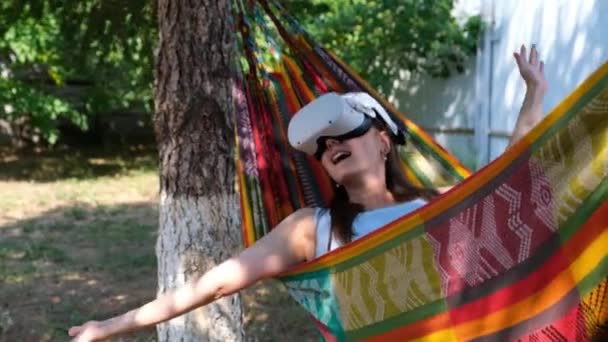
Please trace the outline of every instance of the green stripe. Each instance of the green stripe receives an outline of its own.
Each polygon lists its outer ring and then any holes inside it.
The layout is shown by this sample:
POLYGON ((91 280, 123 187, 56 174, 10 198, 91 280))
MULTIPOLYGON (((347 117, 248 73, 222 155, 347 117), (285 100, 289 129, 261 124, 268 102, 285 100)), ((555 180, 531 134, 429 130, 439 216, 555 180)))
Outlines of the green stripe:
MULTIPOLYGON (((340 272, 364 262, 368 260, 410 240, 425 235, 424 225, 421 224, 408 231, 399 235, 392 239, 384 242, 379 245, 360 254, 352 257, 330 268, 330 273, 340 272)), ((395 226, 390 229, 403 229, 398 225, 395 226)))
POLYGON ((409 133, 413 139, 417 142, 416 146, 421 148, 421 152, 424 152, 431 155, 443 168, 444 172, 441 173, 453 177, 457 181, 461 181, 465 178, 456 170, 455 166, 451 162, 446 159, 441 157, 439 153, 434 150, 431 146, 424 141, 422 137, 415 132, 410 130, 409 133))
MULTIPOLYGON (((361 253, 333 266, 319 270, 280 278, 284 281, 295 280, 299 280, 319 277, 321 272, 337 273, 345 270, 367 261, 372 258, 386 251, 406 242, 411 239, 425 234, 424 225, 421 224, 410 230, 388 241, 383 242, 378 246, 361 253)), ((390 229, 401 229, 401 227, 397 226, 390 229)))
MULTIPOLYGON (((305 157, 304 152, 294 152, 293 155, 294 161, 294 165, 296 169, 296 175, 298 178, 298 185, 302 188, 301 184, 304 182, 308 182, 311 186, 305 191, 301 189, 305 199, 312 196, 314 198, 314 202, 319 203, 323 203, 323 196, 321 190, 321 185, 318 178, 315 175, 309 161, 305 157)), ((284 123, 284 127, 287 127, 291 117, 285 114, 289 112, 286 103, 285 95, 288 91, 280 86, 280 84, 277 80, 277 85, 276 92, 278 96, 276 101, 282 100, 278 103, 279 107, 282 111, 282 118, 284 123)), ((285 82, 290 84, 295 93, 296 89, 295 85, 292 81, 289 71, 285 67, 284 80, 285 82)), ((310 203, 305 203, 306 205, 310 205, 310 203)), ((295 95, 297 99, 297 94, 295 94, 295 95)))
POLYGON ((433 184, 429 178, 417 168, 413 158, 411 158, 411 153, 402 150, 399 154, 402 160, 411 171, 414 175, 418 181, 422 183, 424 187, 432 188, 433 184))
POLYGON ((346 340, 351 341, 355 341, 360 340, 381 334, 400 327, 446 312, 448 309, 447 305, 444 299, 440 299, 433 302, 417 308, 392 317, 371 325, 358 329, 346 332, 346 340))
POLYGON ((563 115, 539 137, 532 144, 530 149, 534 152, 544 146, 547 140, 551 139, 557 132, 565 127, 572 118, 574 116, 578 114, 582 108, 584 108, 587 104, 608 87, 608 74, 601 79, 590 89, 581 96, 571 108, 567 110, 565 114, 563 115))
POLYGON ((608 197, 608 178, 604 178, 600 184, 596 188, 582 203, 576 210, 572 216, 559 228, 559 232, 562 243, 570 239, 597 209, 608 197))
POLYGON ((608 277, 608 257, 604 256, 598 264, 577 286, 581 297, 588 295, 594 288, 608 277))
MULTIPOLYGON (((275 104, 279 113, 273 113, 277 116, 270 116, 275 119, 274 130, 274 134, 281 157, 282 172, 288 187, 288 196, 293 208, 299 208, 300 204, 298 199, 297 182, 290 172, 289 164, 290 154, 290 148, 288 143, 282 138, 281 133, 284 132, 285 125, 283 120, 281 120, 282 114, 279 112, 282 110, 281 105, 281 94, 275 90, 279 89, 278 83, 273 76, 270 76, 270 80, 273 86, 267 92, 273 92, 277 101, 275 104)), ((267 103, 271 103, 271 96, 267 94, 267 103)), ((275 112, 270 109, 268 107, 269 112, 275 112)))
POLYGON ((251 192, 251 201, 250 201, 252 212, 254 228, 256 239, 256 241, 263 236, 267 228, 265 216, 265 210, 262 204, 261 193, 260 189, 259 180, 252 178, 250 182, 252 190, 251 192))

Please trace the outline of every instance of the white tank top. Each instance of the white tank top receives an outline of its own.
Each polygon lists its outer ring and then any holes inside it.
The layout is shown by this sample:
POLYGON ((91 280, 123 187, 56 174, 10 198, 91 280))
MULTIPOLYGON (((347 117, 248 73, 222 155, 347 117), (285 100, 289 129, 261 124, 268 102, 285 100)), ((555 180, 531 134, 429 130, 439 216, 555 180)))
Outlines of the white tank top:
MULTIPOLYGON (((412 201, 405 202, 382 208, 375 209, 359 213, 353 222, 353 241, 360 238, 393 221, 425 205, 428 202, 420 198, 412 201)), ((343 245, 335 237, 331 237, 331 243, 328 251, 328 246, 330 235, 331 219, 329 209, 325 208, 315 208, 316 234, 316 238, 315 257, 318 257, 343 245)))

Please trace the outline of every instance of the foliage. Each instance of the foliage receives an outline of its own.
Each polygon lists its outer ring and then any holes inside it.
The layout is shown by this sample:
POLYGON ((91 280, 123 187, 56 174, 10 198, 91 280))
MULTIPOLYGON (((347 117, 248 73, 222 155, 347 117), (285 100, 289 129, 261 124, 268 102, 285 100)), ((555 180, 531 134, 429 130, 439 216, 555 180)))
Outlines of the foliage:
MULTIPOLYGON (((155 13, 156 1, 140 0, 40 0, 36 1, 4 0, 0 3, 0 119, 14 120, 26 117, 31 125, 38 129, 46 140, 52 143, 56 141, 59 122, 70 121, 85 130, 92 114, 121 110, 151 110, 153 75, 153 50, 157 42, 157 31, 155 13)), ((453 0, 291 0, 284 3, 295 17, 313 37, 345 60, 381 91, 387 92, 402 70, 430 73, 435 76, 448 76, 452 70, 461 71, 466 57, 475 51, 477 38, 482 25, 479 17, 471 17, 461 26, 451 15, 453 0)))
POLYGON ((154 19, 155 1, 137 0, 128 1, 68 0, 45 0, 30 2, 15 0, 5 0, 0 5, 0 118, 11 120, 27 116, 31 125, 40 130, 48 142, 54 142, 57 137, 57 125, 59 120, 68 120, 82 128, 87 128, 87 115, 113 110, 141 108, 149 109, 152 96, 152 52, 156 42, 156 25, 154 19))
POLYGON ((465 59, 476 52, 478 37, 482 28, 481 18, 473 15, 461 24, 452 14, 454 0, 293 0, 286 3, 287 7, 297 16, 300 22, 312 36, 347 62, 375 87, 384 92, 389 91, 393 81, 398 79, 401 71, 405 70, 428 73, 436 77, 447 77, 454 71, 463 72, 465 59))

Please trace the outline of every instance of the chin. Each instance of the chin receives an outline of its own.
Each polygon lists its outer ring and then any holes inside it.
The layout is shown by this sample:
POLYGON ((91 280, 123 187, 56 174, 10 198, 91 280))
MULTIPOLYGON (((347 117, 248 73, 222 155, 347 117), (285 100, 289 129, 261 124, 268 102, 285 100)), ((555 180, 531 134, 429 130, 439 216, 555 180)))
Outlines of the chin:
POLYGON ((359 172, 347 172, 340 174, 339 177, 334 178, 334 179, 338 184, 345 185, 356 183, 361 179, 362 179, 362 174, 359 172))

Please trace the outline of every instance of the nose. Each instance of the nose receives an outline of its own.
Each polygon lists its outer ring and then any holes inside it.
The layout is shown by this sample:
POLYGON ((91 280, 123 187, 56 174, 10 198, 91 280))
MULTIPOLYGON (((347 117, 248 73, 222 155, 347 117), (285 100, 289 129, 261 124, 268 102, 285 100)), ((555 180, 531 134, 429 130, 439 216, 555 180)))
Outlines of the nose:
POLYGON ((337 140, 333 138, 328 138, 325 143, 326 144, 326 148, 329 149, 334 146, 338 145, 340 142, 337 140))

